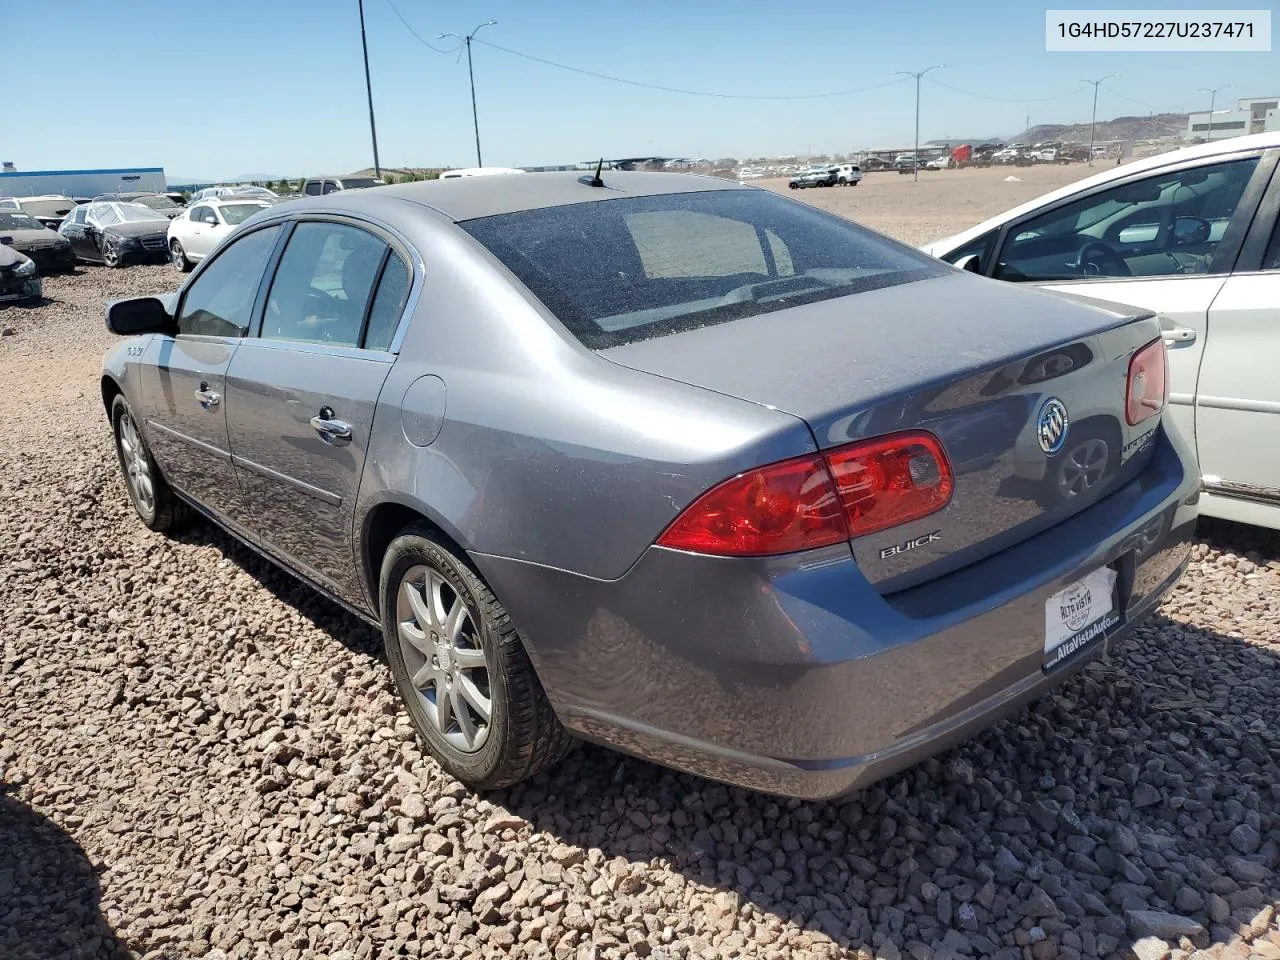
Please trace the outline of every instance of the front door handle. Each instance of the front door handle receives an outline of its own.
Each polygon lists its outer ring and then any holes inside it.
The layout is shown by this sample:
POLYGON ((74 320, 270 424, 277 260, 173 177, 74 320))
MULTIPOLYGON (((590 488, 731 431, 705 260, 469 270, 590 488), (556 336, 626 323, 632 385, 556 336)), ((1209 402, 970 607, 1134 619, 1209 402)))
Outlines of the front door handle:
POLYGON ((220 393, 210 390, 207 382, 202 381, 199 388, 194 393, 195 397, 206 410, 219 404, 221 399, 220 393))
POLYGON ((310 423, 312 427, 326 444, 333 445, 349 443, 352 437, 352 428, 350 424, 335 418, 334 411, 328 407, 323 407, 317 416, 311 418, 310 423))
POLYGON ((1192 328, 1179 326, 1170 328, 1163 331, 1163 338, 1166 344, 1171 345, 1175 343, 1188 343, 1193 342, 1197 339, 1197 334, 1196 330, 1192 328))

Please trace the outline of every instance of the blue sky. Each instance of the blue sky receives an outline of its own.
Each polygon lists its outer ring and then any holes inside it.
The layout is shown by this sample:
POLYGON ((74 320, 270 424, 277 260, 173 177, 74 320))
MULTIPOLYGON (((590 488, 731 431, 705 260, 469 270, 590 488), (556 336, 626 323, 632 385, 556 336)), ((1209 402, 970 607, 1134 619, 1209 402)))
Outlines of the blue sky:
MULTIPOLYGON (((893 80, 895 71, 948 64, 931 76, 956 88, 993 97, 1024 99, 1065 96, 1045 102, 1009 103, 962 94, 926 80, 922 86, 921 139, 1013 134, 1026 123, 1088 121, 1091 90, 1079 78, 1121 73, 1100 92, 1099 117, 1206 108, 1208 97, 1196 88, 1232 84, 1218 100, 1280 93, 1280 53, 1047 53, 1044 49, 1044 5, 1017 0, 918 0, 912 3, 767 4, 745 0, 611 2, 607 1, 391 0, 419 34, 464 33, 487 18, 500 21, 478 36, 518 51, 604 73, 678 87, 740 94, 791 95, 864 87, 893 80)), ((372 165, 356 0, 117 0, 0 0, 4 74, 41 76, 18 87, 21 120, 0 132, 0 157, 25 170, 160 165, 171 175, 216 179, 254 171, 295 176, 372 165)), ((687 96, 622 85, 564 72, 477 44, 474 51, 484 161, 489 165, 529 165, 638 154, 738 157, 909 144, 912 136, 914 84, 909 81, 867 93, 814 100, 746 101, 687 96)), ((364 0, 382 165, 472 166, 474 150, 466 60, 433 52, 414 39, 386 0, 364 0)))

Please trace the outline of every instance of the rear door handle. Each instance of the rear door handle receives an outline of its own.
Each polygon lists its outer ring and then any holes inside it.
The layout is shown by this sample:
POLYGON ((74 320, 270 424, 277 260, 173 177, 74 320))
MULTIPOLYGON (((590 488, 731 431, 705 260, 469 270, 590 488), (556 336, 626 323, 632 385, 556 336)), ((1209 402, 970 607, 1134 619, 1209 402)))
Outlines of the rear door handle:
POLYGON ((323 407, 317 416, 311 418, 310 423, 312 427, 326 444, 333 445, 349 443, 352 436, 352 428, 350 424, 335 418, 334 411, 328 407, 323 407))
POLYGON ((1197 337, 1197 333, 1195 329, 1186 327, 1173 327, 1163 331, 1163 337, 1166 344, 1183 343, 1187 343, 1194 342, 1197 337))
POLYGON ((195 397, 206 409, 218 405, 221 399, 220 393, 210 390, 207 382, 201 382, 199 388, 194 393, 195 397))

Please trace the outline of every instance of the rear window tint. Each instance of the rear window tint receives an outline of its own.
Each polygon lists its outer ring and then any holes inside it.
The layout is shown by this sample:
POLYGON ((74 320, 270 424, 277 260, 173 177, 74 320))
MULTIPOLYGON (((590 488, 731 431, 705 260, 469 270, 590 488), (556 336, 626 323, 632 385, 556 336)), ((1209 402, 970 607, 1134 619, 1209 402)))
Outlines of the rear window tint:
POLYGON ((460 225, 494 254, 584 345, 599 349, 948 273, 937 260, 834 216, 765 191, 727 190, 616 199, 523 211, 464 222, 460 225))

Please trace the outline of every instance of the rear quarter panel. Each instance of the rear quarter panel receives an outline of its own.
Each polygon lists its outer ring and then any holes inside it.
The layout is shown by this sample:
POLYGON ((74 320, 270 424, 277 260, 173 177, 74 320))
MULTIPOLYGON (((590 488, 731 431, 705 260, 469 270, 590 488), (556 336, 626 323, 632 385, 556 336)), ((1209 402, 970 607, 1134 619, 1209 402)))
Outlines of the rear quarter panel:
POLYGON ((814 450, 813 438, 801 420, 776 410, 613 365, 576 343, 502 267, 457 228, 442 221, 413 238, 425 263, 422 293, 380 400, 356 514, 358 522, 382 503, 402 503, 429 517, 483 565, 483 554, 551 566, 605 580, 620 577, 682 509, 712 485, 747 468, 814 450))

